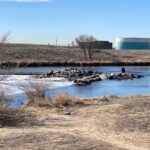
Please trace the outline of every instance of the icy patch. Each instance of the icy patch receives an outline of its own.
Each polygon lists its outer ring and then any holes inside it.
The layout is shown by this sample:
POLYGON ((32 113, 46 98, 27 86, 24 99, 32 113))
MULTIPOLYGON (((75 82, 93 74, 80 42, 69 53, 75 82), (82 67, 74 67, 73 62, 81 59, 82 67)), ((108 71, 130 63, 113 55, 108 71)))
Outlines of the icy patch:
MULTIPOLYGON (((6 90, 8 95, 23 93, 23 91, 18 87, 21 85, 25 85, 29 84, 29 82, 44 84, 46 84, 47 85, 49 89, 54 89, 59 87, 63 87, 70 86, 74 83, 72 82, 71 82, 63 78, 49 78, 35 79, 33 75, 12 75, 7 77, 1 81, 0 82, 0 89, 6 90)), ((0 74, 0 78, 2 77, 0 74)))

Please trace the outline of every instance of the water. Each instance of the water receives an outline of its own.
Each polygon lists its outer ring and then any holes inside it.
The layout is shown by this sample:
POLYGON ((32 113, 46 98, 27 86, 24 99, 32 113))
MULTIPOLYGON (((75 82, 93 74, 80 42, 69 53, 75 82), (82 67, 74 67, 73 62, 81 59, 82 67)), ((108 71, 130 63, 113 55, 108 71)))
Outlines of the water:
MULTIPOLYGON (((131 73, 136 73, 144 75, 145 77, 140 79, 126 80, 111 80, 101 81, 90 84, 92 85, 84 86, 75 86, 74 84, 67 81, 62 80, 62 82, 60 81, 55 81, 55 83, 51 89, 50 87, 49 94, 51 95, 55 93, 69 93, 70 95, 84 97, 96 97, 101 96, 114 94, 119 96, 134 95, 146 94, 150 94, 150 66, 145 66, 140 67, 140 66, 133 67, 129 66, 131 67, 124 67, 126 68, 126 72, 131 73), (57 86, 57 85, 61 85, 62 86, 57 86)), ((32 74, 45 73, 52 70, 56 71, 64 69, 68 67, 29 67, 27 68, 23 68, 17 69, 17 73, 20 74, 27 74, 31 73, 32 74)), ((121 69, 121 67, 85 67, 83 68, 106 73, 119 73, 121 69)), ((16 100, 17 100, 14 104, 13 102, 13 107, 17 107, 23 103, 25 102, 26 97, 24 94, 15 92, 11 96, 16 100)), ((0 82, 0 86, 6 86, 6 81, 5 84, 1 83, 0 82)), ((1 69, 0 72, 5 72, 8 70, 1 69)), ((19 82, 13 82, 15 83, 11 86, 19 82)), ((53 83, 53 81, 50 82, 53 83)))
MULTIPOLYGON (((140 79, 136 79, 130 80, 132 79, 126 80, 108 80, 96 82, 84 87, 73 86, 62 88, 56 89, 56 91, 66 92, 67 93, 69 92, 71 95, 83 97, 96 97, 101 96, 114 94, 119 96, 134 95, 146 94, 150 94, 150 67, 126 67, 126 71, 129 73, 136 73, 144 75, 145 77, 140 79)), ((93 67, 92 70, 109 73, 119 73, 121 69, 121 67, 93 67)))

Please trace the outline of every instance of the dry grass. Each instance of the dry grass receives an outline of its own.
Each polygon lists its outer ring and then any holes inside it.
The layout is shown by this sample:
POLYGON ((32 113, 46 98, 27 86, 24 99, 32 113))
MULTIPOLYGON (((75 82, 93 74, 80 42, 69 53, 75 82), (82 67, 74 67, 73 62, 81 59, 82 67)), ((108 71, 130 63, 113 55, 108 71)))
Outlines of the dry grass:
POLYGON ((61 93, 53 95, 55 96, 50 97, 49 98, 47 94, 46 96, 46 93, 48 89, 48 85, 41 83, 37 83, 29 82, 29 84, 25 85, 20 85, 19 88, 24 91, 25 94, 27 95, 28 99, 27 103, 22 107, 24 108, 33 106, 32 107, 36 106, 34 107, 56 107, 69 106, 74 104, 80 101, 78 100, 80 99, 71 96, 67 94, 61 93))
POLYGON ((34 116, 30 113, 20 110, 16 110, 9 108, 11 103, 14 101, 7 95, 7 91, 3 90, 1 90, 0 93, 0 127, 14 127, 27 126, 38 125, 38 120, 37 122, 34 116))
POLYGON ((31 107, 57 107, 70 106, 78 103, 82 103, 81 99, 74 97, 70 96, 69 94, 61 93, 56 94, 50 98, 46 93, 48 89, 48 85, 41 83, 37 83, 29 82, 29 84, 25 85, 20 85, 19 88, 24 91, 25 94, 27 95, 28 99, 27 103, 22 107, 25 108, 33 106, 31 107))
MULTIPOLYGON (((34 66, 47 65, 89 65, 92 63, 90 62, 85 62, 84 59, 84 55, 82 50, 76 47, 68 47, 60 46, 62 47, 57 47, 57 51, 56 52, 56 47, 52 46, 44 45, 36 45, 10 44, 6 44, 6 46, 1 48, 1 53, 0 58, 1 62, 0 63, 4 65, 14 65, 19 64, 22 66, 30 65, 34 66)), ((135 62, 139 63, 143 62, 147 63, 150 59, 150 51, 126 51, 106 50, 94 50, 93 59, 92 65, 97 65, 102 64, 111 65, 112 61, 116 66, 119 62, 120 66, 123 63, 130 63, 128 64, 135 62)))
POLYGON ((38 125, 39 126, 43 123, 39 123, 39 121, 35 118, 37 117, 29 112, 21 110, 16 110, 8 108, 3 111, 4 110, 0 108, 0 127, 25 127, 34 126, 38 125))
POLYGON ((29 99, 44 98, 46 97, 46 92, 48 88, 49 87, 45 84, 41 83, 37 83, 30 81, 29 80, 29 84, 24 85, 20 85, 20 89, 22 89, 25 93, 29 99))
POLYGON ((62 106, 69 106, 74 105, 74 104, 79 102, 79 99, 71 96, 68 94, 62 93, 60 93, 55 95, 51 98, 50 102, 51 101, 52 106, 58 107, 59 105, 59 107, 62 106))
POLYGON ((133 132, 137 131, 144 132, 150 132, 150 100, 143 96, 139 96, 139 98, 138 99, 134 99, 131 101, 129 101, 127 102, 116 110, 117 112, 120 116, 116 122, 116 130, 121 131, 123 131, 122 130, 127 132, 128 131, 133 132))
POLYGON ((58 93, 56 94, 50 98, 47 97, 43 98, 35 96, 34 99, 29 99, 27 103, 23 106, 23 108, 27 108, 32 106, 33 107, 40 107, 51 108, 60 107, 58 108, 65 107, 69 107, 74 106, 80 104, 78 105, 82 105, 84 102, 84 101, 78 98, 70 96, 69 94, 62 93, 58 93))
MULTIPOLYGON (((105 103, 100 97, 97 101, 92 99, 91 104, 85 107, 80 107, 80 105, 74 105, 77 107, 60 107, 60 109, 53 107, 53 109, 48 109, 44 107, 37 107, 33 109, 31 107, 32 116, 27 114, 20 118, 26 118, 28 115, 28 120, 24 119, 24 121, 19 122, 13 126, 18 128, 10 128, 10 126, 4 128, 0 128, 0 150, 6 150, 10 149, 14 150, 18 150, 22 149, 27 150, 35 150, 42 149, 47 150, 51 149, 56 150, 86 150, 141 150, 149 150, 150 144, 150 117, 150 96, 133 96, 123 97, 108 96, 104 97, 105 103), (38 127, 32 126, 31 119, 35 122, 39 121, 38 127), (72 113, 68 116, 63 113, 67 111, 72 113), (26 123, 26 127, 21 125, 26 123), (105 100, 106 98, 110 100, 109 101, 105 100), (37 120, 33 119, 37 118, 37 120)), ((71 102, 70 97, 60 95, 55 97, 55 100, 66 99, 63 101, 67 101, 71 102)), ((12 116, 15 116, 11 111, 12 116)), ((87 99, 86 101, 91 101, 87 99)), ((27 109, 28 111, 31 109, 27 109)))
POLYGON ((5 112, 6 111, 12 102, 13 101, 7 94, 5 90, 0 90, 0 109, 2 113, 2 111, 5 112))
POLYGON ((25 85, 24 84, 19 86, 20 89, 24 91, 24 92, 27 96, 28 97, 28 101, 26 105, 25 106, 25 107, 30 106, 39 106, 40 104, 41 102, 41 104, 48 101, 49 98, 46 96, 46 93, 48 89, 48 86, 46 84, 40 83, 36 83, 29 81, 29 83, 25 85))

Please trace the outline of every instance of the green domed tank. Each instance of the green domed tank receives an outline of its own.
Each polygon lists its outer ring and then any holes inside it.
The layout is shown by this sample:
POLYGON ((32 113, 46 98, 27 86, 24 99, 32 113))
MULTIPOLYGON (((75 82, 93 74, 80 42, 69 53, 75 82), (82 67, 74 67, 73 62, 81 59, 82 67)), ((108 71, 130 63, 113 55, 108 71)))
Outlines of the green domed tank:
POLYGON ((119 50, 149 50, 150 48, 150 38, 117 38, 116 41, 116 49, 119 50))

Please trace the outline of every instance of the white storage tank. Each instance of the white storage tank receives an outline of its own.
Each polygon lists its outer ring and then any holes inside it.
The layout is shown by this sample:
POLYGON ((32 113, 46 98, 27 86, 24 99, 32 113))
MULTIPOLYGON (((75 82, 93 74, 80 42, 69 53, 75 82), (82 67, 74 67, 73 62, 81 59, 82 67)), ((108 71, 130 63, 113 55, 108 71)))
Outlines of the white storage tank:
POLYGON ((115 42, 116 48, 118 50, 134 50, 132 49, 137 50, 149 50, 150 48, 150 38, 117 38, 115 42))

